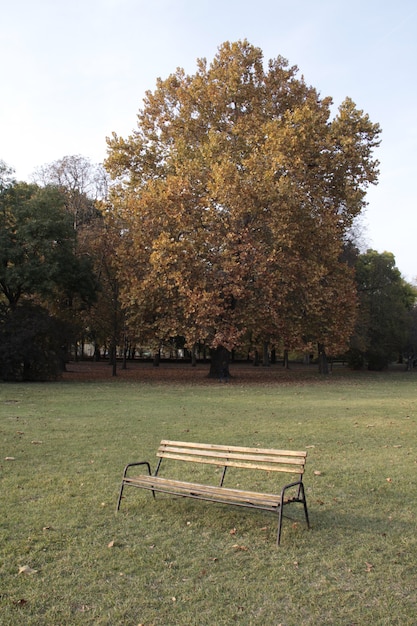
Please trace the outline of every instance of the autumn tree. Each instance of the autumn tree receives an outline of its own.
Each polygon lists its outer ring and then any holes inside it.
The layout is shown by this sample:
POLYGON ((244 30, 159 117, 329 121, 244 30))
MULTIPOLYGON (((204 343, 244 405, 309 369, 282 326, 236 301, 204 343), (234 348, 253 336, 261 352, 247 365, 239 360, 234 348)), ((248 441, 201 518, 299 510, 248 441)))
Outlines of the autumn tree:
POLYGON ((132 323, 160 342, 177 335, 184 336, 189 347, 199 342, 212 348, 212 364, 226 365, 229 351, 239 346, 279 345, 284 348, 307 347, 319 343, 323 350, 338 351, 348 342, 355 321, 355 295, 353 271, 341 257, 346 236, 364 206, 367 186, 377 180, 377 165, 372 152, 378 144, 379 128, 347 98, 332 119, 332 98, 322 98, 281 56, 265 65, 261 50, 244 41, 223 44, 209 66, 205 59, 198 60, 196 74, 187 76, 181 68, 164 80, 158 79, 155 91, 147 92, 143 109, 139 110, 137 127, 126 140, 115 134, 108 140, 107 169, 114 181, 111 198, 114 213, 123 225, 123 240, 118 250, 123 302, 132 323))

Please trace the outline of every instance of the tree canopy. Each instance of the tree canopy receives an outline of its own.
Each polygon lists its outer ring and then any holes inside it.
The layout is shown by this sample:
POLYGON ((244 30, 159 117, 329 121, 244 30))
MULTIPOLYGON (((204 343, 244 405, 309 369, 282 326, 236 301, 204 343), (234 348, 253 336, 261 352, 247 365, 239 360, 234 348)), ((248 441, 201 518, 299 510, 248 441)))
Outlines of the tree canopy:
POLYGON ((415 307, 417 295, 417 289, 404 281, 395 263, 394 255, 388 252, 380 253, 374 250, 369 250, 365 253, 358 256, 356 267, 356 277, 359 300, 359 312, 355 329, 351 342, 349 357, 351 364, 356 367, 361 367, 366 364, 369 370, 380 370, 404 353, 415 358, 415 343, 412 336, 415 325, 415 307))
POLYGON ((353 272, 341 255, 353 222, 365 206, 366 187, 377 182, 378 164, 372 153, 378 144, 380 129, 347 98, 332 118, 332 98, 323 98, 281 57, 269 61, 266 70, 261 50, 244 41, 222 44, 210 65, 204 58, 197 61, 197 73, 188 76, 181 68, 164 80, 158 79, 155 91, 149 91, 137 119, 137 127, 126 140, 115 134, 108 140, 107 170, 114 180, 111 199, 113 216, 123 234, 117 254, 122 288, 121 299, 130 314, 131 324, 161 341, 176 335, 184 336, 190 347, 198 341, 214 349, 266 343, 292 348, 318 342, 334 352, 346 345, 354 325, 356 308, 353 272))
POLYGON ((76 237, 72 217, 65 208, 65 197, 59 188, 51 186, 41 188, 34 184, 18 183, 11 177, 10 170, 1 167, 0 193, 0 376, 8 380, 18 379, 33 380, 55 376, 62 362, 63 347, 77 322, 76 318, 81 309, 87 308, 94 301, 97 285, 89 257, 76 254, 76 237))
POLYGON ((59 189, 52 187, 41 188, 25 183, 13 183, 0 191, 0 289, 11 308, 15 308, 22 298, 36 296, 40 299, 53 299, 57 297, 61 300, 72 301, 75 296, 80 296, 82 300, 89 301, 94 297, 94 283, 88 258, 77 258, 74 253, 75 235, 70 216, 64 209, 64 198, 59 189))

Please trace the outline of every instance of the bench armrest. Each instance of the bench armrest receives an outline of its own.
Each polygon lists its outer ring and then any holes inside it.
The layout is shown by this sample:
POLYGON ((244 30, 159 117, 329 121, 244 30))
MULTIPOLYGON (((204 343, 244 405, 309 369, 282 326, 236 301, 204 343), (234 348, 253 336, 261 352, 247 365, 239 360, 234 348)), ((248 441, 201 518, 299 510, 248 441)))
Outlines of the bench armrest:
POLYGON ((298 493, 297 498, 301 497, 300 496, 300 492, 304 493, 304 487, 303 482, 302 480, 298 480, 286 485, 282 488, 281 495, 281 505, 283 504, 285 492, 290 489, 296 487, 298 487, 298 493))
POLYGON ((148 474, 151 475, 151 468, 149 462, 145 461, 141 461, 143 462, 138 462, 130 463, 125 466, 123 474, 123 478, 125 478, 127 474, 129 468, 135 466, 146 465, 148 469, 148 474))

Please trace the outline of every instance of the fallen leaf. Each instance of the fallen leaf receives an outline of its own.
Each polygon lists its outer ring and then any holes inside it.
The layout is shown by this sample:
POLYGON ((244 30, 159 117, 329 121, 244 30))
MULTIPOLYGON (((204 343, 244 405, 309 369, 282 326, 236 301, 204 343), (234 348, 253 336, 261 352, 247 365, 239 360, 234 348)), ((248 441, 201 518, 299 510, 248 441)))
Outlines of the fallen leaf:
POLYGON ((173 602, 176 602, 176 597, 173 597, 171 598, 173 602))
POLYGON ((5 461, 14 461, 15 459, 15 457, 7 456, 9 457, 5 457, 5 461))
POLYGON ((367 562, 366 563, 366 572, 370 572, 372 570, 374 566, 371 564, 367 562))
POLYGON ((314 473, 314 475, 319 476, 321 475, 321 471, 315 470, 314 473))
POLYGON ((230 530, 229 533, 231 535, 235 535, 237 531, 236 528, 234 528, 230 530))
POLYGON ((242 545, 234 544, 232 547, 237 550, 246 551, 250 550, 249 549, 248 547, 242 545))
POLYGON ((32 440, 31 443, 32 444, 38 445, 43 443, 42 441, 36 440, 32 440))
POLYGON ((31 568, 30 566, 27 565, 19 567, 19 571, 18 574, 22 574, 31 575, 37 573, 37 570, 31 568))
POLYGON ((13 602, 13 604, 17 606, 21 606, 25 605, 28 601, 27 600, 23 598, 13 602))
POLYGON ((108 547, 109 548, 110 548, 114 547, 115 543, 115 541, 113 540, 109 542, 108 547))
POLYGON ((386 479, 387 482, 392 482, 392 478, 389 477, 387 478, 386 479))

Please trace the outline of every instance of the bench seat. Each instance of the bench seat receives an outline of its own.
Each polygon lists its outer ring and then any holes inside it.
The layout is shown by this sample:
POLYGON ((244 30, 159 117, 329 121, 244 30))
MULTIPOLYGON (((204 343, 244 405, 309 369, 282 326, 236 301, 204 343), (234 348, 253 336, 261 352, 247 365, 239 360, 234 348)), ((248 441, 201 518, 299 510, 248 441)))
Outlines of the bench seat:
POLYGON ((240 505, 244 506, 272 511, 276 511, 280 505, 280 496, 275 494, 267 494, 224 487, 218 487, 202 484, 181 481, 157 476, 140 475, 131 477, 125 479, 125 484, 130 484, 137 487, 153 491, 162 492, 177 496, 190 497, 228 504, 240 505))

